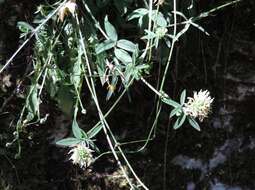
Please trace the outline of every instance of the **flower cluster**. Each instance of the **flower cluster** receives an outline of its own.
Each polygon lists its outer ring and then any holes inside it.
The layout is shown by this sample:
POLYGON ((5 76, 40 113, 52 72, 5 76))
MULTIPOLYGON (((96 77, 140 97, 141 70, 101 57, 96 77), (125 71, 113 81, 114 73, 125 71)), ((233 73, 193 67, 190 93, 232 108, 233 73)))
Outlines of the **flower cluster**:
POLYGON ((85 143, 81 143, 77 145, 70 150, 69 154, 72 153, 72 154, 69 160, 72 160, 72 163, 75 164, 79 165, 81 168, 85 168, 89 166, 90 166, 93 161, 93 157, 92 154, 93 150, 89 149, 86 145, 85 143))
POLYGON ((206 90, 204 91, 200 90, 199 92, 194 92, 193 97, 188 97, 188 102, 184 104, 183 110, 185 114, 190 116, 194 118, 198 118, 201 122, 207 117, 210 112, 211 108, 211 105, 214 99, 210 97, 210 92, 206 90))
POLYGON ((156 29, 156 34, 159 39, 163 38, 167 32, 168 31, 167 28, 163 27, 160 27, 156 29))
POLYGON ((70 0, 62 6, 59 10, 58 14, 59 18, 60 21, 63 22, 66 15, 69 15, 67 14, 71 13, 73 17, 75 14, 76 8, 77 10, 77 5, 75 0, 70 0))

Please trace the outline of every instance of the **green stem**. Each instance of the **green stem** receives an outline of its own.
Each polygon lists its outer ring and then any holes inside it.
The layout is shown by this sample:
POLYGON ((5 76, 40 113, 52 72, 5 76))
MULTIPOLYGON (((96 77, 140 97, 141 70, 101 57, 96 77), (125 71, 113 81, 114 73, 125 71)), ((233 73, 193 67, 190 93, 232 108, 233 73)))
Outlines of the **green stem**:
MULTIPOLYGON (((90 78, 90 83, 87 76, 85 74, 85 79, 88 86, 93 99, 96 105, 101 123, 109 146, 112 152, 112 153, 116 160, 123 173, 129 184, 131 188, 135 188, 134 187, 123 166, 120 161, 120 160, 115 150, 112 142, 108 133, 107 128, 109 131, 109 126, 105 119, 103 115, 100 107, 98 101, 96 91, 94 84, 93 78, 90 78)), ((76 21, 78 25, 79 30, 80 40, 84 53, 86 65, 90 76, 92 74, 88 58, 87 53, 83 39, 83 35, 82 34, 79 25, 80 27, 79 21, 77 15, 76 16, 76 21)), ((148 189, 139 179, 134 172, 132 168, 125 158, 125 156, 121 149, 119 147, 119 150, 122 156, 130 170, 133 174, 134 176, 142 186, 146 187, 145 189, 148 189)), ((118 144, 115 142, 117 142, 114 136, 112 136, 112 138, 115 144, 118 144)))
POLYGON ((23 42, 23 43, 9 59, 3 67, 1 68, 0 73, 2 73, 13 60, 16 56, 23 48, 32 38, 41 28, 44 25, 54 16, 57 12, 66 2, 66 0, 58 6, 52 13, 48 16, 47 17, 32 33, 28 39, 23 42))

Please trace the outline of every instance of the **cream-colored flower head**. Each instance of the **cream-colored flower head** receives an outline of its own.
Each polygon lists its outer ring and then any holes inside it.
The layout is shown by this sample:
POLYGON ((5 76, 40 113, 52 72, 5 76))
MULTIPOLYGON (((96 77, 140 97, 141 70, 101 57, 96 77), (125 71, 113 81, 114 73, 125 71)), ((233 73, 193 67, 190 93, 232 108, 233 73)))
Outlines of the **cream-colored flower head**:
POLYGON ((71 16, 75 16, 76 8, 77 10, 77 5, 75 0, 70 0, 64 4, 59 10, 58 14, 59 18, 60 21, 63 22, 66 15, 68 15, 70 13, 73 15, 71 16))
POLYGON ((168 31, 167 28, 163 27, 160 27, 156 29, 156 35, 157 35, 159 39, 163 38, 168 31))
POLYGON ((69 155, 70 153, 72 154, 69 160, 72 160, 72 163, 76 165, 78 165, 82 168, 86 168, 86 167, 90 166, 93 161, 93 157, 92 154, 93 150, 89 149, 86 145, 85 143, 82 143, 77 145, 70 150, 69 155))
POLYGON ((206 90, 204 91, 200 90, 199 92, 194 92, 193 97, 188 97, 188 102, 184 104, 183 110, 185 114, 190 116, 194 118, 198 118, 201 122, 207 117, 211 110, 211 105, 214 99, 210 97, 210 92, 206 90))

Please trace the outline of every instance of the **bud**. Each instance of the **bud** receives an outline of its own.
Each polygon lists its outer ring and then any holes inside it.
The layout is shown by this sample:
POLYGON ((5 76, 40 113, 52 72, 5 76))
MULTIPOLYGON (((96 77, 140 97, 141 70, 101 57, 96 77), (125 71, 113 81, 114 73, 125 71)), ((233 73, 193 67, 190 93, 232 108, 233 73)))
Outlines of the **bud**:
POLYGON ((7 143, 4 145, 8 148, 11 147, 12 143, 7 143))
POLYGON ((81 112, 81 113, 85 115, 87 113, 86 109, 82 109, 81 112))

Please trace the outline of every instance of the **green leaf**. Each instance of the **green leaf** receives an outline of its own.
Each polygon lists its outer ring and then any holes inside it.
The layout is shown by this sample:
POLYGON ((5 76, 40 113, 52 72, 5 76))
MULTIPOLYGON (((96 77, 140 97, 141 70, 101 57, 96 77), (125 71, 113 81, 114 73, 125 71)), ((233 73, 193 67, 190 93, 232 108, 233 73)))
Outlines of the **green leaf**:
POLYGON ((201 131, 201 129, 199 125, 193 118, 189 117, 188 116, 188 120, 191 126, 196 129, 196 130, 201 131))
POLYGON ((186 96, 186 90, 183 90, 181 94, 180 101, 180 102, 182 106, 185 102, 186 96))
POLYGON ((158 26, 163 27, 167 27, 167 23, 166 19, 165 19, 163 14, 160 12, 158 12, 154 11, 152 15, 152 20, 157 23, 158 26))
POLYGON ((170 48, 171 47, 171 43, 169 39, 164 38, 164 41, 167 47, 170 48))
POLYGON ((135 10, 128 16, 128 20, 132 20, 133 19, 142 17, 150 12, 149 11, 149 10, 144 8, 140 8, 135 10))
POLYGON ((175 130, 176 130, 182 126, 185 121, 186 117, 186 114, 183 114, 182 116, 178 118, 173 127, 175 130))
POLYGON ((104 42, 99 44, 100 45, 97 45, 95 50, 97 55, 98 54, 99 54, 114 47, 116 44, 116 42, 111 40, 105 40, 104 42))
POLYGON ((99 154, 100 154, 100 151, 93 141, 90 139, 84 141, 86 142, 86 143, 90 145, 90 147, 94 150, 99 154))
POLYGON ((175 107, 179 107, 182 106, 178 103, 168 98, 162 98, 161 100, 165 103, 171 106, 177 108, 175 107))
POLYGON ((174 129, 178 129, 179 123, 179 117, 175 122, 173 128, 174 129))
POLYGON ((131 63, 128 64, 124 67, 126 68, 124 74, 125 78, 124 76, 125 79, 125 82, 128 83, 129 82, 132 75, 133 68, 133 64, 131 63))
POLYGON ((61 70, 57 67, 55 68, 49 68, 47 74, 45 85, 45 88, 49 94, 51 98, 54 98, 58 91, 59 87, 59 86, 60 85, 56 84, 62 80, 64 80, 64 76, 62 75, 61 74, 61 70))
POLYGON ((72 64, 73 68, 72 67, 71 81, 73 85, 74 83, 75 88, 78 90, 81 83, 83 77, 82 74, 82 70, 81 68, 82 64, 81 55, 82 55, 79 51, 79 56, 77 61, 72 64))
POLYGON ((159 38, 157 37, 154 42, 155 46, 155 48, 158 48, 159 40, 159 38))
POLYGON ((27 107, 29 111, 30 112, 35 115, 38 113, 39 109, 40 100, 37 93, 38 89, 37 89, 36 85, 37 84, 33 85, 30 87, 31 93, 28 98, 28 103, 27 107))
POLYGON ((104 24, 107 36, 111 39, 111 40, 116 42, 118 38, 116 30, 112 24, 108 21, 108 16, 106 16, 104 22, 104 24))
POLYGON ((106 81, 105 74, 106 69, 105 64, 107 60, 109 62, 106 58, 105 54, 100 54, 96 56, 97 73, 99 76, 102 86, 104 85, 106 81))
POLYGON ((76 145, 74 144, 78 144, 83 141, 81 139, 71 138, 66 138, 61 140, 60 140, 55 143, 58 145, 67 146, 76 145))
POLYGON ((152 39, 157 37, 157 35, 155 33, 148 30, 146 30, 144 31, 148 34, 144 36, 140 39, 152 39))
POLYGON ((64 113, 68 115, 72 115, 75 101, 76 100, 75 96, 76 97, 74 93, 72 92, 73 86, 68 85, 64 84, 64 80, 62 84, 59 88, 58 95, 57 93, 56 100, 58 101, 58 105, 64 113))
POLYGON ((181 112, 181 107, 177 107, 173 109, 170 114, 170 118, 171 118, 181 112))
POLYGON ((132 62, 132 58, 126 51, 121 49, 115 48, 114 51, 114 53, 117 59, 121 61, 122 63, 127 64, 132 62))
POLYGON ((141 29, 142 28, 143 22, 143 17, 140 17, 138 21, 138 25, 141 29))
POLYGON ((181 127, 185 121, 186 119, 186 114, 183 114, 179 123, 179 127, 181 127))
POLYGON ((72 125, 72 131, 74 136, 78 139, 82 139, 83 135, 82 131, 78 125, 77 121, 74 119, 72 125))
POLYGON ((85 139, 83 140, 88 139, 88 135, 87 134, 84 130, 80 128, 82 135, 82 139, 85 139))
POLYGON ((128 40, 122 39, 117 42, 117 47, 118 47, 125 50, 130 52, 134 52, 136 49, 136 45, 132 42, 128 40))
POLYGON ((97 135, 101 130, 103 126, 102 125, 98 125, 94 127, 87 132, 88 138, 91 139, 97 135))
POLYGON ((19 29, 23 34, 22 33, 21 38, 25 36, 30 32, 34 30, 34 28, 32 26, 25 22, 20 21, 20 22, 17 23, 17 26, 19 29))

